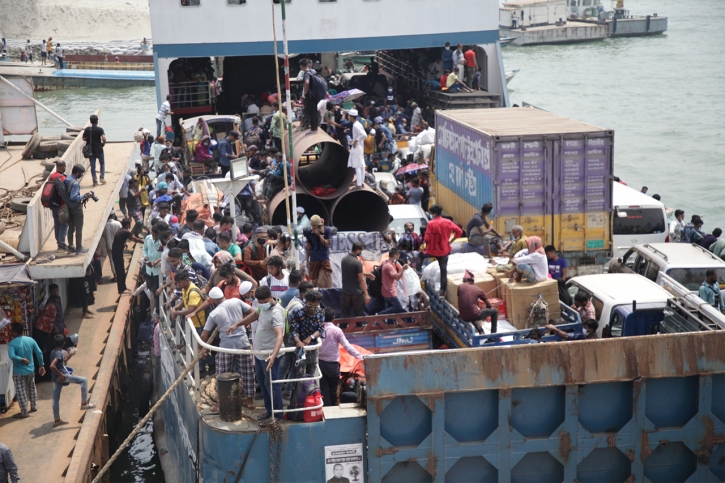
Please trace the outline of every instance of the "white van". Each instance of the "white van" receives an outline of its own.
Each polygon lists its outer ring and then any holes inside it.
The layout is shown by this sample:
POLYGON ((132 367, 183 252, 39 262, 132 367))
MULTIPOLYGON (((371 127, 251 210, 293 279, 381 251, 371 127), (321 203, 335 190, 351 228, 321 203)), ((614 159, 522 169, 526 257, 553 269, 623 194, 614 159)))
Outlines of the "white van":
POLYGON ((614 206, 612 234, 613 248, 613 259, 616 260, 624 255, 629 249, 638 244, 647 244, 669 242, 669 230, 666 212, 664 204, 638 191, 618 182, 613 182, 613 202, 614 206))

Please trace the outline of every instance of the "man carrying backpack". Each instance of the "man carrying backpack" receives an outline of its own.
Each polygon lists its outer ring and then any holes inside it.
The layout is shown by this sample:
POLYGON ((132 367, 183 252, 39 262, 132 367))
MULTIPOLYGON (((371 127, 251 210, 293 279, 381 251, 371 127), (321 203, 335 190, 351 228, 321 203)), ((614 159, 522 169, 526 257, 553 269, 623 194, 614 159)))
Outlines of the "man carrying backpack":
POLYGON ((327 91, 326 83, 322 77, 317 74, 315 70, 311 68, 308 59, 301 59, 299 63, 300 69, 304 72, 303 77, 304 112, 309 121, 310 131, 316 132, 318 127, 318 119, 317 104, 326 97, 327 91))
POLYGON ((69 210, 68 233, 68 242, 67 249, 69 253, 75 253, 80 254, 88 252, 88 248, 82 247, 82 231, 84 220, 83 203, 92 196, 91 192, 80 195, 80 180, 85 172, 85 167, 77 163, 73 168, 71 175, 64 180, 64 185, 67 191, 67 199, 64 200, 68 206, 69 210), (74 233, 75 234, 76 246, 72 245, 74 233))
MULTIPOLYGON (((317 339, 324 334, 324 311, 321 307, 322 293, 317 290, 311 290, 304 295, 305 307, 296 311, 290 322, 290 333, 297 348, 295 352, 297 356, 295 378, 301 378, 308 374, 313 375, 318 361, 318 351, 314 350, 307 352, 303 348, 317 343, 317 339)), ((302 384, 297 384, 292 394, 291 401, 297 401, 302 384)))
POLYGON ((63 160, 56 162, 56 171, 51 174, 45 184, 43 190, 41 197, 41 202, 45 207, 49 207, 52 211, 54 224, 54 234, 57 242, 58 250, 67 250, 66 239, 69 224, 60 222, 59 211, 64 202, 60 194, 65 192, 64 182, 66 178, 65 174, 66 164, 63 160))

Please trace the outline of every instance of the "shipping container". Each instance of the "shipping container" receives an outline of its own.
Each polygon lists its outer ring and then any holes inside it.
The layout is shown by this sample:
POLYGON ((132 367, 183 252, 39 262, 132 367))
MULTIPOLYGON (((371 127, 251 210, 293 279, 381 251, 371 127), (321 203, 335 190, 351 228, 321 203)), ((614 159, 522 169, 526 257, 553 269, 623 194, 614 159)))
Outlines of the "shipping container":
POLYGON ((523 225, 525 235, 539 235, 545 245, 554 245, 569 263, 570 275, 601 272, 604 264, 611 256, 612 245, 611 234, 613 151, 614 132, 533 108, 492 109, 436 111, 436 143, 434 164, 436 199, 446 212, 465 227, 469 219, 487 201, 494 205, 493 217, 496 229, 502 234, 510 234, 513 225, 523 225))

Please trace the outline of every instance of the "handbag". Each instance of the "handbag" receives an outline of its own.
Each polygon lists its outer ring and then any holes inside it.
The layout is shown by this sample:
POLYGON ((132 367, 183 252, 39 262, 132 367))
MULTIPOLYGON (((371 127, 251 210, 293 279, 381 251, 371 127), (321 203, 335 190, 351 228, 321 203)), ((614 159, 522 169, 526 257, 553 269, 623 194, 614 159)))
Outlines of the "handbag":
POLYGON ((69 220, 69 209, 67 204, 64 204, 58 208, 58 215, 60 223, 65 224, 67 224, 69 220))
POLYGON ((84 158, 89 158, 93 156, 92 145, 92 126, 86 129, 88 129, 88 142, 87 144, 83 146, 82 151, 84 158))

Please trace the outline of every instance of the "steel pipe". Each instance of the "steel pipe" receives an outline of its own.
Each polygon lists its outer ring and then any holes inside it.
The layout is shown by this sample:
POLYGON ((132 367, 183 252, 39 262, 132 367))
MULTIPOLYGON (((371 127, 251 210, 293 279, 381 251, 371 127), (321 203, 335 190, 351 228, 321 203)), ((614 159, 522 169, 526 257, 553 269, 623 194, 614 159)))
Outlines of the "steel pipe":
POLYGON ((330 211, 332 224, 340 231, 359 231, 372 232, 377 231, 381 232, 388 228, 389 222, 388 205, 381 196, 366 185, 362 187, 350 189, 333 203, 330 211))
POLYGON ((337 141, 321 130, 314 132, 305 130, 293 132, 294 159, 297 186, 302 188, 310 194, 315 187, 326 185, 330 185, 337 188, 335 192, 318 198, 329 200, 337 198, 348 189, 354 179, 354 170, 347 167, 348 157, 348 151, 337 141), (300 165, 300 160, 305 157, 305 152, 316 145, 321 145, 322 151, 317 160, 307 164, 300 165))
MULTIPOLYGON (((326 224, 330 225, 330 220, 329 211, 322 200, 310 194, 298 190, 296 195, 297 199, 297 206, 305 208, 305 213, 308 218, 316 214, 323 218, 326 224)), ((278 193, 273 198, 269 203, 269 217, 271 225, 277 225, 286 226, 287 220, 284 189, 278 193)))

